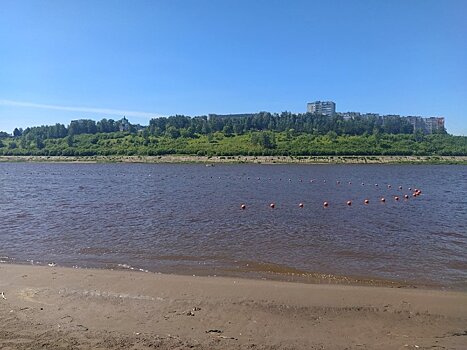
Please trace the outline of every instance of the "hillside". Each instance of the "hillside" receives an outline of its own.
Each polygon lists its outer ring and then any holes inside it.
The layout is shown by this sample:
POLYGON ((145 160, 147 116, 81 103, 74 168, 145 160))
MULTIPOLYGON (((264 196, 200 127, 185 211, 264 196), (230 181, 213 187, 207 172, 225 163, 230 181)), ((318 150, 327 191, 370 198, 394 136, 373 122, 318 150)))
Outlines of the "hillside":
POLYGON ((15 130, 13 136, 0 132, 0 155, 9 156, 93 156, 130 155, 151 156, 172 154, 208 156, 309 156, 362 155, 447 156, 467 156, 467 137, 450 135, 445 132, 427 135, 420 132, 414 133, 410 126, 401 118, 383 122, 377 119, 368 119, 344 120, 338 117, 330 117, 301 114, 284 113, 280 115, 267 113, 259 114, 237 118, 216 118, 179 116, 152 119, 148 126, 132 125, 125 119, 118 121, 104 119, 96 123, 91 120, 72 121, 68 126, 60 124, 15 130))

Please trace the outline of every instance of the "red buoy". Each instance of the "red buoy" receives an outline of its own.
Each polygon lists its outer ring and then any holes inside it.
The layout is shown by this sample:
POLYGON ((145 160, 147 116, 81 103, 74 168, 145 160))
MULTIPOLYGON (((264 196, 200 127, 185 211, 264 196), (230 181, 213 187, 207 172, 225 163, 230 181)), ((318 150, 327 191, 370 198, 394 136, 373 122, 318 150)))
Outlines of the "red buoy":
POLYGON ((352 203, 349 199, 349 201, 347 201, 347 205, 350 206, 352 205, 352 203))
POLYGON ((299 207, 302 208, 304 207, 304 204, 303 203, 299 203, 299 207))
POLYGON ((246 205, 244 204, 242 204, 241 207, 242 210, 245 210, 246 209, 246 205))
POLYGON ((323 204, 324 207, 328 207, 329 203, 325 201, 323 204))
POLYGON ((275 208, 275 204, 273 203, 271 203, 270 206, 270 208, 274 209, 275 208))
POLYGON ((364 202, 365 204, 369 204, 369 200, 367 199, 365 199, 364 202))

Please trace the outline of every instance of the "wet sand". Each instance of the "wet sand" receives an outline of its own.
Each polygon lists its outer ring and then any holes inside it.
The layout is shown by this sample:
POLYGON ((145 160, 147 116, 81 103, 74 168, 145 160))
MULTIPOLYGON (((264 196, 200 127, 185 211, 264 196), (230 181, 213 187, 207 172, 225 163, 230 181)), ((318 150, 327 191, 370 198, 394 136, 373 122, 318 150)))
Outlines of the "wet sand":
POLYGON ((294 283, 230 278, 168 275, 138 272, 13 265, 3 264, 0 268, 0 335, 1 349, 201 349, 465 349, 467 342, 467 293, 414 289, 294 283))

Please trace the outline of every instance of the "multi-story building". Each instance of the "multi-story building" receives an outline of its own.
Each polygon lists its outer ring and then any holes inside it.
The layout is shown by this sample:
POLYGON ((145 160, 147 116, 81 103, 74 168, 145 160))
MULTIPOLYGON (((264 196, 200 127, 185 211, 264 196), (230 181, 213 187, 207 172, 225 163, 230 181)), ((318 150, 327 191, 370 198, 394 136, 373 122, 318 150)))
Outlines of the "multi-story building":
POLYGON ((345 120, 351 120, 356 118, 361 117, 361 113, 357 112, 344 112, 346 113, 340 112, 335 113, 340 117, 341 117, 345 120))
POLYGON ((426 134, 432 134, 438 132, 445 132, 445 121, 444 117, 431 117, 411 116, 389 115, 382 115, 375 113, 345 112, 336 112, 335 109, 336 104, 331 101, 317 101, 307 104, 307 112, 309 113, 332 116, 336 115, 343 118, 345 120, 352 120, 358 118, 376 118, 382 121, 383 125, 387 121, 393 119, 402 118, 408 121, 413 127, 413 132, 421 131, 426 134))
POLYGON ((223 119, 234 118, 238 118, 251 117, 255 115, 255 113, 244 113, 242 114, 209 114, 208 117, 209 120, 216 118, 223 119))
POLYGON ((429 133, 433 133, 433 131, 444 131, 445 129, 445 122, 444 117, 428 117, 430 118, 425 118, 425 121, 427 130, 429 130, 429 133))
POLYGON ((127 118, 126 117, 122 117, 124 118, 120 120, 120 124, 119 127, 120 132, 125 132, 130 130, 130 124, 127 118))
POLYGON ((307 112, 309 113, 325 115, 332 116, 335 114, 336 106, 335 102, 329 101, 314 101, 316 102, 308 103, 307 106, 307 112))
POLYGON ((414 133, 420 130, 424 133, 428 134, 432 134, 434 132, 441 131, 445 131, 444 121, 444 117, 433 117, 425 118, 418 116, 410 116, 406 117, 409 122, 413 127, 414 133))

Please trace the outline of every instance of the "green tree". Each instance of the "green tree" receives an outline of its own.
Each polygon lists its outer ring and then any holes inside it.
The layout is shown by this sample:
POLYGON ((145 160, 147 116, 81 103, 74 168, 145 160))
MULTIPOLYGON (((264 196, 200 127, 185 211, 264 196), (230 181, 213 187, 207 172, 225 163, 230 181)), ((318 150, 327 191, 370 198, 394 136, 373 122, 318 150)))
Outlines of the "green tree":
POLYGON ((23 130, 21 128, 17 129, 19 128, 15 128, 13 132, 13 136, 16 137, 21 137, 23 133, 23 130))
POLYGON ((174 139, 178 138, 180 137, 180 133, 179 129, 178 129, 174 126, 168 126, 166 130, 166 135, 171 138, 174 139))
POLYGON ((254 145, 258 145, 262 147, 267 149, 271 149, 276 147, 276 142, 274 133, 270 132, 257 132, 252 134, 251 139, 251 143, 254 145))
POLYGON ((226 136, 232 136, 233 132, 233 126, 230 124, 228 124, 224 126, 222 131, 225 135, 226 136))
POLYGON ((70 135, 66 137, 66 141, 68 146, 71 147, 75 146, 74 145, 74 138, 73 134, 70 134, 70 135))

